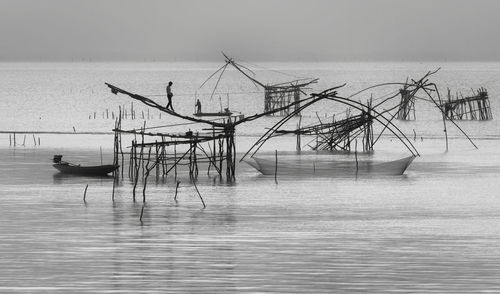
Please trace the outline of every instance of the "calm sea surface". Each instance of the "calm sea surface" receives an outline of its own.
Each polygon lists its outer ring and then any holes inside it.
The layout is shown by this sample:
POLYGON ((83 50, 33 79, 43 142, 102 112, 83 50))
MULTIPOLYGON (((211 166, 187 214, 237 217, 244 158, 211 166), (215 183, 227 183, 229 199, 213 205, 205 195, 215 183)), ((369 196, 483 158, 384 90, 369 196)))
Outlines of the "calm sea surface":
MULTIPOLYGON (((132 199, 133 186, 127 175, 120 179, 112 200, 113 178, 64 177, 50 165, 53 154, 64 154, 65 159, 84 164, 99 164, 101 147, 104 162, 111 162, 113 118, 120 106, 130 112, 132 107, 130 98, 110 94, 103 82, 108 82, 165 103, 165 85, 170 80, 174 81, 174 108, 185 115, 194 112, 194 100, 200 97, 205 111, 219 111, 222 106, 249 115, 263 110, 263 92, 232 69, 226 72, 215 94, 211 95, 216 79, 198 88, 221 64, 211 63, 138 63, 64 64, 2 63, 0 67, 0 208, 0 292, 5 293, 222 293, 302 292, 315 293, 459 293, 500 292, 500 125, 500 63, 455 63, 433 64, 401 63, 269 63, 255 69, 257 79, 271 83, 302 77, 317 77, 321 80, 310 88, 311 92, 346 83, 338 94, 345 96, 372 84, 405 81, 407 77, 418 78, 430 70, 442 67, 432 80, 444 95, 447 88, 468 95, 474 88, 485 87, 489 92, 494 120, 482 122, 458 122, 478 146, 478 151, 449 123, 450 150, 446 153, 439 113, 427 102, 417 101, 417 121, 396 123, 411 139, 421 154, 401 177, 351 177, 347 176, 311 177, 278 176, 278 180, 260 175, 244 163, 237 164, 237 181, 228 183, 201 170, 196 184, 207 206, 203 208, 195 188, 184 172, 179 174, 180 186, 175 200, 175 178, 150 177, 144 209, 141 188, 136 203, 132 199), (15 131, 16 147, 12 146, 15 131)), ((136 119, 124 119, 124 127, 171 125, 158 131, 183 131, 201 128, 197 125, 176 125, 182 122, 141 106, 135 102, 136 119)), ((267 117, 236 129, 238 157, 279 118, 267 117)), ((392 136, 384 136, 376 147, 375 156, 401 157, 409 153, 392 136)), ((323 104, 303 113, 303 122, 346 111, 345 107, 323 104)), ((280 138, 263 147, 263 153, 295 149, 295 138, 280 138)), ((396 91, 398 87, 376 90, 357 98, 363 101, 396 91)))

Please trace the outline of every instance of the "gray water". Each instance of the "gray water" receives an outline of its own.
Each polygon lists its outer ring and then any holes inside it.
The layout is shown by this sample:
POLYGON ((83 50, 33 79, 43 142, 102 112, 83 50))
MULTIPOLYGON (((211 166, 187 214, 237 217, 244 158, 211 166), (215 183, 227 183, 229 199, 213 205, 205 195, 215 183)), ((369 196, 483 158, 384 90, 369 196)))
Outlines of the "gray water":
MULTIPOLYGON (((203 207, 194 187, 185 174, 178 175, 181 182, 175 202, 175 178, 150 178, 141 222, 140 217, 143 206, 141 188, 137 192, 137 202, 132 201, 132 184, 125 173, 115 190, 113 202, 113 178, 68 177, 58 173, 49 163, 54 153, 76 162, 95 164, 100 163, 99 146, 103 146, 103 161, 110 162, 112 137, 105 135, 57 135, 41 134, 41 146, 34 146, 31 136, 24 146, 10 146, 8 133, 1 134, 0 161, 0 292, 7 293, 138 293, 225 293, 299 292, 318 293, 347 292, 386 293, 395 292, 418 293, 471 293, 500 291, 500 201, 498 197, 500 165, 499 132, 496 121, 461 123, 474 137, 478 150, 456 132, 450 142, 450 152, 445 152, 441 131, 431 128, 440 122, 429 112, 424 112, 422 121, 408 122, 404 128, 413 129, 423 138, 413 141, 421 153, 402 177, 348 177, 341 175, 299 178, 291 176, 264 177, 242 162, 237 165, 237 180, 233 183, 228 183, 202 171, 196 184, 207 206, 203 207)), ((37 80, 61 77, 61 70, 74 83, 91 84, 94 76, 105 75, 102 68, 72 69, 67 65, 30 65, 34 68, 0 71, 4 81, 9 80, 10 90, 2 92, 2 112, 12 116, 12 120, 2 122, 2 131, 66 130, 68 125, 105 131, 112 127, 112 120, 87 118, 92 109, 103 110, 115 101, 84 106, 84 115, 73 104, 86 105, 74 96, 65 103, 64 96, 53 93, 44 98, 55 104, 39 104, 38 111, 48 114, 64 113, 35 119, 28 109, 19 118, 11 114, 38 100, 26 94, 12 76, 36 76, 40 66, 50 68, 37 80)), ((446 72, 446 76, 456 77, 454 83, 466 80, 490 85, 492 105, 498 105, 496 81, 499 75, 496 66, 490 65, 489 71, 469 65, 454 65, 454 71, 446 72), (477 74, 465 75, 466 68, 477 74)), ((381 68, 358 65, 348 74, 354 77, 356 69, 367 81, 421 70, 422 65, 381 68)), ((145 80, 156 73, 133 65, 125 73, 100 64, 110 75, 131 81, 138 76, 145 80)), ((239 155, 256 139, 256 126, 239 131, 237 139, 239 155)), ((390 138, 383 138, 375 153, 404 154, 404 149, 390 138)), ((263 152, 294 148, 294 138, 276 142, 263 152)), ((184 70, 179 64, 180 72, 203 76, 197 69, 184 70)), ((49 84, 33 92, 48 93, 55 85, 49 84)), ((91 101, 98 101, 98 94, 89 95, 91 101)), ((282 69, 292 73, 297 66, 282 69)), ((158 118, 147 123, 164 123, 158 118)), ((337 74, 327 69, 328 77, 337 74)), ((120 103, 131 103, 123 97, 120 103)))

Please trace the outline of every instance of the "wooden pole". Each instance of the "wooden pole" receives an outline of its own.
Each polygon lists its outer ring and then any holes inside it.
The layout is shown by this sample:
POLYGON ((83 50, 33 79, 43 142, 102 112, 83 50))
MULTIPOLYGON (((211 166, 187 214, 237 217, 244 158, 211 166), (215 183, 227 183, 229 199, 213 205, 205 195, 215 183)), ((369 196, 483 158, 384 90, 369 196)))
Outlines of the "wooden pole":
POLYGON ((177 181, 176 186, 174 200, 177 201, 177 195, 179 186, 181 182, 179 181, 177 181))
MULTIPOLYGON (((191 140, 190 144, 189 153, 189 172, 190 178, 193 178, 193 144, 191 140)), ((192 141, 192 138, 191 139, 192 141)))
POLYGON ((144 202, 141 209, 140 220, 141 224, 142 223, 142 219, 145 205, 144 202))
POLYGON ((132 160, 133 156, 134 142, 132 139, 131 149, 130 147, 129 165, 128 174, 129 178, 131 178, 131 171, 133 164, 132 160))
POLYGON ((232 179, 235 179, 236 169, 236 147, 234 131, 233 129, 232 136, 233 154, 232 171, 232 179))
POLYGON ((140 153, 139 156, 140 156, 138 159, 136 154, 135 159, 136 160, 135 167, 135 180, 133 190, 133 200, 135 203, 136 198, 135 197, 135 192, 138 182, 139 174, 141 166, 141 164, 144 165, 143 160, 143 153, 144 145, 142 142, 141 147, 140 153))
MULTIPOLYGON (((143 186, 143 203, 147 202, 146 201, 146 193, 145 195, 146 190, 147 182, 151 169, 155 167, 149 168, 150 160, 151 155, 152 147, 149 147, 149 149, 147 161, 145 168, 145 174, 143 180, 144 181, 143 186)), ((143 166, 144 168, 144 163, 143 166)))
POLYGON ((163 135, 162 138, 162 146, 161 150, 162 166, 162 177, 163 179, 166 173, 166 160, 167 160, 166 156, 167 156, 166 152, 165 139, 163 135))
POLYGON ((174 172, 175 178, 177 181, 177 158, 176 145, 174 145, 174 172))
POLYGON ((115 170, 113 173, 113 181, 112 196, 112 200, 114 203, 115 199, 115 190, 117 179, 117 174, 115 170))
POLYGON ((301 133, 300 135, 301 120, 302 116, 300 116, 299 119, 299 121, 297 125, 297 131, 298 129, 296 136, 296 151, 301 151, 301 133))
POLYGON ((83 201, 86 202, 86 194, 88 186, 88 184, 87 184, 84 191, 83 201))
POLYGON ((356 177, 358 174, 358 167, 359 169, 358 163, 357 148, 357 138, 355 141, 355 152, 356 168, 356 177))
POLYGON ((278 164, 278 154, 276 149, 275 152, 275 172, 274 176, 276 185, 278 183, 277 180, 278 164))
MULTIPOLYGON (((121 165, 120 170, 121 168, 121 175, 123 180, 124 174, 124 154, 122 146, 122 136, 120 131, 119 135, 119 139, 118 137, 119 143, 119 147, 121 155, 121 165)), ((120 130, 121 128, 121 120, 120 118, 119 122, 120 130)))
POLYGON ((206 208, 205 202, 204 201, 197 187, 196 182, 197 181, 193 181, 194 186, 202 203, 204 208, 206 208))
POLYGON ((220 179, 222 179, 222 173, 223 159, 224 155, 223 146, 224 142, 223 138, 219 138, 218 142, 219 148, 219 163, 220 179))

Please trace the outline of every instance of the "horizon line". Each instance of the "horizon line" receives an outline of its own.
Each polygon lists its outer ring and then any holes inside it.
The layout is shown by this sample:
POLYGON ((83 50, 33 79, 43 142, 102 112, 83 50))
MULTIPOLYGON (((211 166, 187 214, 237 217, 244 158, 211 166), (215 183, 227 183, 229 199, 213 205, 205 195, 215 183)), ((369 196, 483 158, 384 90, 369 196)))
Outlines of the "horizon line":
MULTIPOLYGON (((437 63, 441 62, 446 63, 495 63, 500 62, 500 59, 479 59, 459 60, 455 59, 445 60, 430 59, 424 60, 396 60, 386 59, 388 60, 348 59, 299 59, 295 60, 291 59, 278 59, 274 60, 266 59, 249 59, 242 62, 262 62, 266 63, 270 62, 293 63, 330 63, 328 62, 337 63, 360 63, 364 62, 369 63, 382 63, 387 62, 410 63, 437 63)), ((27 59, 13 59, 5 60, 0 58, 0 63, 128 63, 126 62, 135 63, 158 63, 207 62, 207 63, 224 61, 221 59, 173 59, 169 60, 145 59, 141 60, 137 59, 108 59, 110 60, 102 59, 83 59, 79 60, 73 59, 70 60, 66 59, 37 59, 33 60, 27 59)))

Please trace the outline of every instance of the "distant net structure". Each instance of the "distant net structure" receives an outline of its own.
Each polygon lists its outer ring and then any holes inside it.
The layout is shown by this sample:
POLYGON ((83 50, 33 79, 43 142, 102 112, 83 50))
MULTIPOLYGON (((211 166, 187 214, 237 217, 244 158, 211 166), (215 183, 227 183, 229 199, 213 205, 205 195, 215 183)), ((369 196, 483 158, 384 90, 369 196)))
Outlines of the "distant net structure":
POLYGON ((485 88, 479 88, 477 92, 473 90, 473 96, 464 97, 461 93, 454 96, 451 93, 450 89, 448 89, 447 101, 443 103, 442 107, 444 110, 446 117, 453 120, 491 120, 492 116, 488 93, 485 88))
MULTIPOLYGON (((231 65, 256 85, 264 89, 264 112, 268 112, 274 116, 285 116, 300 108, 300 102, 302 94, 307 97, 306 90, 311 84, 318 82, 318 78, 303 78, 281 83, 273 84, 265 84, 255 78, 255 73, 247 67, 236 62, 231 58, 223 54, 226 59, 226 63, 224 69, 227 65, 231 65), (294 107, 286 107, 292 104, 294 102, 294 107)), ((296 112, 296 115, 300 115, 300 112, 296 112)), ((223 71, 221 73, 222 76, 223 71)))
POLYGON ((415 109, 415 94, 418 89, 410 89, 410 84, 405 83, 402 88, 399 92, 401 96, 399 107, 397 114, 397 119, 402 120, 416 120, 415 109))
MULTIPOLYGON (((441 101, 440 99, 440 107, 442 110, 445 118, 449 120, 489 120, 493 119, 490 105, 488 93, 486 89, 481 87, 476 91, 472 90, 472 95, 465 97, 460 92, 452 96, 450 89, 448 89, 447 100, 441 101)), ((427 98, 416 97, 417 89, 411 86, 413 85, 407 81, 399 91, 400 101, 396 117, 399 120, 416 120, 415 103, 416 99, 425 100, 429 102, 427 98)))
MULTIPOLYGON (((280 108, 289 105, 293 102, 298 102, 301 98, 301 93, 304 93, 303 88, 316 81, 315 80, 304 83, 292 82, 288 85, 283 84, 273 85, 264 85, 264 110, 265 112, 280 108)), ((290 112, 290 108, 286 108, 281 111, 272 114, 274 115, 281 116, 287 116, 290 112)), ((296 103, 293 109, 296 110, 300 105, 296 103)))

